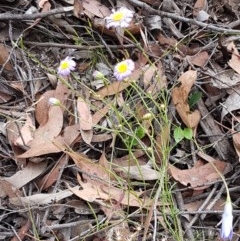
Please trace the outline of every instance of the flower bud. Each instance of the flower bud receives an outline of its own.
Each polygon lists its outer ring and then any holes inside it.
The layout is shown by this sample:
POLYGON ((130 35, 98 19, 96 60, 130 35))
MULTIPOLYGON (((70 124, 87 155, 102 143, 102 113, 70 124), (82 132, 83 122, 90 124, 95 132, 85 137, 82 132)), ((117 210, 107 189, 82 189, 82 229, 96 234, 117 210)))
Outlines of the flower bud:
POLYGON ((227 201, 224 207, 224 211, 222 217, 221 235, 221 238, 224 240, 232 240, 233 232, 232 223, 233 223, 232 206, 231 201, 227 201))
POLYGON ((57 99, 53 97, 51 97, 51 99, 50 97, 48 101, 49 105, 54 106, 60 106, 60 101, 57 99))

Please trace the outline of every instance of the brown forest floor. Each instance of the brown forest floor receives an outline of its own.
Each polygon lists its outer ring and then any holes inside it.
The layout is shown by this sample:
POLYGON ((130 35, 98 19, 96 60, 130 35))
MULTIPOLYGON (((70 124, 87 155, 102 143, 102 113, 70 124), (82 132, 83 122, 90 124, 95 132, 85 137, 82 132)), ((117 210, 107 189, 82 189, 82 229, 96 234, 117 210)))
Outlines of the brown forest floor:
POLYGON ((239 89, 240 77, 240 41, 239 0, 162 0, 103 0, 1 0, 0 5, 0 149, 0 240, 13 241, 22 240, 63 241, 86 240, 102 241, 115 240, 121 241, 134 240, 220 240, 221 219, 227 195, 225 180, 233 203, 233 240, 239 240, 240 227, 239 218, 240 170, 239 166, 240 146, 239 121, 240 99, 239 89), (133 20, 123 35, 111 28, 106 28, 104 19, 111 14, 111 10, 124 6, 135 12, 133 20), (114 65, 124 59, 133 59, 136 68, 127 80, 117 81, 113 75, 114 65), (68 55, 77 63, 75 71, 67 78, 58 77, 57 70, 60 63, 68 55), (61 106, 50 106, 48 101, 52 96, 61 102, 61 106), (102 79, 94 79, 93 74, 96 69, 106 76, 102 79))

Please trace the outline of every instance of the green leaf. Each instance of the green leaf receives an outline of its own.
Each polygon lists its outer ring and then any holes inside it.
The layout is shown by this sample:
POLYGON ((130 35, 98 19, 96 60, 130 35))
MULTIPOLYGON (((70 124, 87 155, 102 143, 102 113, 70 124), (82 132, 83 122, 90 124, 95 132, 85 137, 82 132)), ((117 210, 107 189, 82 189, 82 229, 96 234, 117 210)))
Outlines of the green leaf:
POLYGON ((146 133, 145 128, 144 128, 140 126, 135 130, 135 132, 136 136, 140 139, 142 139, 145 135, 146 133))
POLYGON ((189 101, 188 102, 191 109, 199 100, 200 100, 202 96, 202 92, 196 91, 197 92, 193 92, 191 96, 189 97, 189 101))
POLYGON ((176 127, 174 130, 174 139, 176 143, 180 142, 184 137, 183 130, 182 131, 181 127, 176 127))
POLYGON ((131 146, 131 147, 139 145, 139 139, 141 139, 146 135, 146 131, 145 128, 144 128, 140 126, 136 129, 135 128, 135 133, 134 131, 135 137, 128 136, 125 141, 125 142, 127 146, 131 146))
POLYGON ((184 128, 183 131, 183 136, 187 139, 189 140, 192 139, 193 135, 193 130, 190 128, 184 128))

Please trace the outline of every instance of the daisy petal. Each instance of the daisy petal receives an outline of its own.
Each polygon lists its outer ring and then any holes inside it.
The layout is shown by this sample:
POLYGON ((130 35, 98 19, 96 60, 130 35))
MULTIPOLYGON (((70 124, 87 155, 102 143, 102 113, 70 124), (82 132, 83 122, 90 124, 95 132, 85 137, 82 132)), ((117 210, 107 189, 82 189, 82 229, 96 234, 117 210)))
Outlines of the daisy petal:
POLYGON ((114 70, 114 75, 118 81, 122 81, 123 80, 132 74, 133 71, 135 67, 134 63, 131 59, 127 59, 115 65, 114 70))
POLYGON ((222 217, 221 235, 221 238, 224 240, 232 240, 233 232, 232 223, 233 223, 232 206, 231 202, 226 202, 224 209, 224 211, 222 217))
POLYGON ((67 76, 72 72, 70 71, 74 71, 76 66, 76 62, 69 57, 66 57, 65 59, 60 62, 60 66, 58 68, 58 74, 62 76, 67 76))
POLYGON ((109 28, 113 27, 115 28, 119 27, 126 28, 130 25, 130 23, 132 20, 133 16, 133 12, 130 10, 124 7, 121 7, 120 9, 116 11, 115 10, 111 11, 114 12, 109 16, 105 18, 106 23, 106 27, 109 28))

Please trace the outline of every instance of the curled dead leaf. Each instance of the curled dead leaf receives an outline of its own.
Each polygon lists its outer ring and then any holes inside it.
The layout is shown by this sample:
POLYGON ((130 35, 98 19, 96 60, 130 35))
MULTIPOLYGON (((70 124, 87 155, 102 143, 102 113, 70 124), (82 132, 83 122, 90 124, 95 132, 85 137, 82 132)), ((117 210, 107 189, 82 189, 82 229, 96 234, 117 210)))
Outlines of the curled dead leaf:
POLYGON ((29 150, 19 156, 21 158, 33 157, 50 153, 60 152, 62 147, 66 145, 65 144, 62 137, 60 136, 59 135, 62 129, 63 125, 63 113, 60 107, 58 106, 52 106, 49 111, 49 115, 47 123, 44 125, 39 127, 34 134, 34 139, 27 144, 30 148, 29 150))
POLYGON ((176 109, 182 120, 187 127, 194 128, 197 126, 201 118, 199 110, 191 111, 188 102, 188 96, 191 89, 197 77, 197 72, 192 70, 190 70, 181 75, 178 81, 182 84, 178 87, 178 86, 173 88, 172 93, 172 98, 176 109))
POLYGON ((240 133, 238 132, 234 134, 233 133, 232 139, 233 137, 233 144, 236 152, 239 158, 239 162, 240 160, 240 133))
POLYGON ((169 171, 173 178, 177 181, 181 183, 182 185, 191 187, 195 190, 202 190, 208 188, 210 183, 220 179, 219 175, 213 166, 214 165, 220 173, 223 173, 223 175, 232 170, 232 165, 229 163, 217 160, 215 160, 210 163, 208 163, 202 166, 196 167, 190 168, 192 169, 183 170, 179 169, 174 166, 170 164, 169 167, 169 171))
POLYGON ((71 190, 66 190, 60 191, 56 193, 48 193, 50 194, 44 193, 34 194, 34 195, 23 197, 17 197, 11 198, 9 199, 10 203, 16 206, 26 207, 27 206, 34 206, 45 205, 50 204, 54 202, 57 202, 65 198, 73 195, 73 191, 78 190, 79 188, 79 186, 75 186, 71 190))
POLYGON ((9 54, 10 48, 8 49, 5 45, 1 43, 0 46, 0 64, 2 67, 3 65, 5 69, 9 71, 13 71, 13 67, 9 60, 9 54))
POLYGON ((88 104, 82 98, 78 98, 77 103, 77 109, 79 117, 79 121, 80 129, 84 131, 87 131, 92 130, 92 115, 88 104))
POLYGON ((234 70, 239 74, 240 74, 240 56, 237 48, 234 43, 235 42, 231 42, 227 47, 227 49, 231 51, 232 53, 231 59, 230 59, 228 63, 230 67, 234 70))

